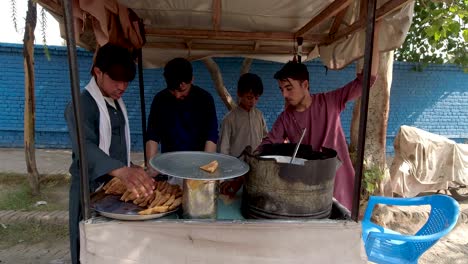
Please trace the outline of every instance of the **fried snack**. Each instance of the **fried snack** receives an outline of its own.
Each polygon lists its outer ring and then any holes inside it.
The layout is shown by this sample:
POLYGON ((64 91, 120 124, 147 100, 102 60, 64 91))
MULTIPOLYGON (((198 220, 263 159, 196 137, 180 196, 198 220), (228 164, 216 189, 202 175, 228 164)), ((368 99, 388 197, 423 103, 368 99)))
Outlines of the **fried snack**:
POLYGON ((141 207, 145 207, 150 204, 151 204, 151 203, 154 199, 155 196, 154 191, 151 195, 147 196, 147 197, 143 202, 138 205, 141 207))
POLYGON ((172 205, 175 200, 175 195, 171 195, 169 199, 162 205, 164 206, 168 206, 172 205))
POLYGON ((127 190, 125 185, 117 178, 113 178, 110 182, 105 185, 105 194, 121 194, 120 200, 126 202, 131 202, 136 205, 145 209, 139 212, 140 215, 145 215, 162 213, 174 210, 182 204, 182 188, 178 185, 173 185, 165 181, 156 181, 154 190, 149 196, 140 195, 137 198, 137 194, 127 190))
POLYGON ((128 191, 124 191, 126 192, 121 196, 120 200, 125 202, 127 198, 131 193, 131 192, 127 190, 128 191))
POLYGON ((170 205, 168 210, 171 211, 177 208, 182 202, 182 197, 178 197, 180 198, 175 199, 173 203, 171 204, 173 205, 170 205))
POLYGON ((148 215, 152 214, 163 213, 168 211, 169 206, 158 206, 150 208, 149 208, 145 210, 138 212, 139 215, 148 215))
POLYGON ((167 193, 164 193, 163 198, 160 200, 159 201, 156 205, 156 206, 160 206, 163 205, 170 199, 171 195, 167 193))
POLYGON ((162 191, 162 190, 166 188, 169 183, 166 181, 162 182, 158 185, 158 189, 161 193, 162 191))
POLYGON ((137 195, 135 193, 131 192, 130 195, 129 194, 125 200, 125 202, 132 201, 136 199, 137 199, 137 195))
POLYGON ((156 181, 154 186, 154 190, 158 190, 158 186, 164 182, 158 181, 156 181))
POLYGON ((169 192, 170 194, 170 191, 172 188, 170 184, 166 182, 166 183, 160 191, 162 193, 167 193, 169 192))
POLYGON ((162 198, 163 196, 159 191, 155 191, 154 193, 155 197, 152 202, 148 205, 149 208, 154 207, 155 207, 162 198))
POLYGON ((200 169, 201 169, 210 173, 212 173, 217 169, 219 164, 218 164, 217 160, 215 160, 207 164, 200 167, 200 169))
POLYGON ((106 184, 103 188, 105 190, 105 194, 116 195, 120 195, 124 194, 126 190, 126 186, 120 181, 120 179, 114 177, 113 179, 106 184))
POLYGON ((118 178, 114 178, 116 177, 113 178, 107 183, 103 186, 103 190, 108 190, 110 186, 111 186, 116 182, 118 178))
POLYGON ((143 202, 146 198, 146 197, 142 195, 136 199, 133 200, 133 204, 138 205, 143 202))

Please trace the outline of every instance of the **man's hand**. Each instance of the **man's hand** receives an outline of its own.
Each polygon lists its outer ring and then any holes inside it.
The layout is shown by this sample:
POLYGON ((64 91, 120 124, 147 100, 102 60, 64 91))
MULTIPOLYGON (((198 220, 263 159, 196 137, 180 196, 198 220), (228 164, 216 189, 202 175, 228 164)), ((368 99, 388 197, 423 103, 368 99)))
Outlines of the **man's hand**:
POLYGON ((135 168, 137 167, 123 167, 118 169, 114 170, 109 173, 110 175, 118 178, 124 183, 128 190, 135 194, 139 198, 141 194, 146 197, 152 193, 154 189, 154 180, 150 177, 148 175, 141 167, 135 168))
POLYGON ((237 178, 232 180, 228 180, 221 183, 220 189, 220 193, 224 195, 227 195, 232 198, 233 197, 234 197, 241 187, 244 181, 243 177, 239 177, 237 178))
POLYGON ((151 177, 156 177, 159 173, 159 172, 151 167, 152 166, 148 164, 147 166, 146 173, 151 177))

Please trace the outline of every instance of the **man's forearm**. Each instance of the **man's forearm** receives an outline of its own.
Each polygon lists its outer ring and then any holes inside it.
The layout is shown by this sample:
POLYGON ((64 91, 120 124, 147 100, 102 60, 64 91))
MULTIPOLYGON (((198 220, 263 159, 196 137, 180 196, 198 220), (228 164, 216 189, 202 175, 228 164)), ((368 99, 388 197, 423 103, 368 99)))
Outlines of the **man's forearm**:
MULTIPOLYGON (((148 163, 150 159, 158 154, 158 142, 157 142, 150 140, 146 142, 146 153, 147 161, 148 163)), ((147 168, 149 165, 150 164, 146 164, 147 168)))

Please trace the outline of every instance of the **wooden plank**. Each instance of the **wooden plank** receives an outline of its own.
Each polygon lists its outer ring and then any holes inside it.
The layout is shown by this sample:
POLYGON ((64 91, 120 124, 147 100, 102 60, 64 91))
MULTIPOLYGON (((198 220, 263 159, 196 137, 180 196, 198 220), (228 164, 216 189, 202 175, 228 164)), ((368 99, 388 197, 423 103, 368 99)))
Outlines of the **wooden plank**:
MULTIPOLYGON (((230 31, 197 30, 193 29, 189 30, 183 29, 171 29, 149 28, 145 28, 145 32, 147 36, 155 36, 166 37, 200 39, 229 40, 249 40, 254 41, 258 40, 281 41, 295 41, 294 33, 286 32, 252 32, 230 31)), ((316 44, 326 41, 329 37, 325 34, 317 34, 313 35, 308 35, 304 37, 304 41, 316 44)))
POLYGON ((361 19, 365 19, 367 12, 368 0, 361 0, 360 3, 359 18, 361 19))
MULTIPOLYGON (((215 44, 205 43, 192 43, 190 46, 190 50, 201 50, 224 51, 230 51, 230 53, 249 53, 256 54, 254 53, 263 54, 295 54, 294 46, 268 45, 263 45, 255 49, 254 45, 215 44)), ((145 48, 172 49, 179 49, 186 50, 188 49, 186 43, 148 42, 145 46, 145 48)), ((312 47, 303 47, 303 52, 307 54, 312 51, 312 47)))
MULTIPOLYGON (((399 8, 403 5, 412 0, 391 0, 383 5, 378 9, 376 11, 376 22, 384 17, 389 13, 394 11, 399 8)), ((328 44, 332 43, 332 42, 349 35, 352 34, 357 31, 362 29, 365 25, 365 18, 361 18, 348 27, 342 30, 337 32, 334 37, 330 37, 330 38, 327 43, 328 44)))
POLYGON ((394 0, 386 3, 376 10, 376 19, 379 20, 389 13, 396 10, 397 9, 411 0, 394 0))
POLYGON ((351 2, 351 0, 336 0, 316 16, 300 29, 296 32, 295 37, 299 37, 303 36, 308 32, 314 27, 318 25, 324 21, 332 17, 337 15, 340 11, 347 7, 351 2))
POLYGON ((37 2, 43 7, 50 12, 56 14, 60 14, 58 15, 63 16, 63 10, 62 6, 60 2, 58 4, 56 1, 52 0, 38 0, 37 2))
POLYGON ((254 46, 254 50, 258 50, 259 49, 261 44, 260 43, 259 41, 255 41, 254 46))
POLYGON ((338 30, 343 20, 345 15, 349 8, 349 6, 342 10, 336 15, 333 23, 329 31, 329 35, 334 35, 338 30))
POLYGON ((213 26, 213 30, 218 31, 219 31, 220 27, 221 13, 221 0, 213 0, 212 7, 212 12, 213 12, 212 16, 213 26))
POLYGON ((197 221, 173 220, 168 219, 161 221, 134 221, 122 222, 118 221, 97 223, 80 222, 80 236, 81 244, 80 251, 81 263, 85 264, 96 263, 102 264, 129 263, 143 263, 176 264, 182 263, 227 264, 251 263, 260 264, 307 263, 335 263, 358 264, 367 263, 361 235, 361 223, 346 221, 329 221, 325 220, 309 221, 271 222, 259 220, 255 222, 243 221, 236 222, 224 221, 213 221, 209 222, 197 221), (120 241, 112 244, 108 241, 120 241))

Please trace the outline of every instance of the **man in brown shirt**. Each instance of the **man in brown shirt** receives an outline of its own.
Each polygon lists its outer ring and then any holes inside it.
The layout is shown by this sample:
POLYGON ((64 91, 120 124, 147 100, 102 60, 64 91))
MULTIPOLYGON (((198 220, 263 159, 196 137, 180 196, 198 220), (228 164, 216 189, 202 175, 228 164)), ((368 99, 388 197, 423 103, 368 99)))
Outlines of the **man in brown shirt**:
MULTIPOLYGON (((262 112, 255 107, 257 102, 263 91, 263 85, 259 76, 251 73, 246 73, 241 76, 238 82, 237 93, 239 99, 238 106, 232 110, 224 117, 221 129, 218 152, 237 157, 241 155, 246 146, 250 146, 255 150, 264 138, 268 133, 265 120, 262 112)), ((242 177, 229 182, 226 182, 221 185, 221 193, 230 194, 228 183, 239 183, 240 188, 242 177)))

